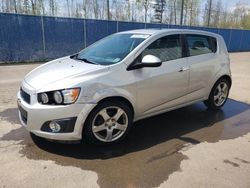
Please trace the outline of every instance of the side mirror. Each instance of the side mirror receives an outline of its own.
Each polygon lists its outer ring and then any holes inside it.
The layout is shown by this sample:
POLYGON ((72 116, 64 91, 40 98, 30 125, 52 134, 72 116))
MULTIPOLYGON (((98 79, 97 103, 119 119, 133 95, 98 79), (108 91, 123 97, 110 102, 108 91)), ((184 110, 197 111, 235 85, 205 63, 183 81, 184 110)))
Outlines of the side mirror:
POLYGON ((139 69, 145 67, 158 67, 162 65, 162 64, 161 60, 157 57, 153 55, 147 55, 143 57, 141 62, 136 63, 128 67, 127 70, 139 69))
POLYGON ((157 67, 161 66, 162 63, 160 59, 157 57, 153 55, 147 55, 145 56, 144 56, 141 63, 143 64, 143 67, 157 67))

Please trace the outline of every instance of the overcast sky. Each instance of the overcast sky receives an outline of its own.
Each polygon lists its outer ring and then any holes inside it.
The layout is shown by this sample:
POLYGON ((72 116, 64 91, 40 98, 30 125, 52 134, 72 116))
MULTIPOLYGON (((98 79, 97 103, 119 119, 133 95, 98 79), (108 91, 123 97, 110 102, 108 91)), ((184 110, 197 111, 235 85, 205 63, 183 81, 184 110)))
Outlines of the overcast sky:
MULTIPOLYGON (((239 3, 239 0, 224 0, 222 1, 226 3, 224 4, 228 4, 228 7, 230 7, 234 6, 238 1, 239 3)), ((250 0, 241 0, 241 2, 245 4, 250 5, 250 0)))
MULTIPOLYGON (((250 0, 222 0, 222 2, 225 6, 226 4, 229 10, 230 9, 234 7, 236 3, 240 1, 240 2, 250 6, 250 0)), ((201 0, 202 4, 205 4, 206 1, 202 0, 202 2, 201 0)))

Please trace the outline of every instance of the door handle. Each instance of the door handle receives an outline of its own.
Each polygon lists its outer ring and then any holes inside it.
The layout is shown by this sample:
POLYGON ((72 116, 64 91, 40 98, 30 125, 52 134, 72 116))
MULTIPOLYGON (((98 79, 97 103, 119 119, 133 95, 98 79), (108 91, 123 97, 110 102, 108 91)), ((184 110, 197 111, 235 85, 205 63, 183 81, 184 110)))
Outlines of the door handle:
POLYGON ((189 70, 189 68, 187 67, 181 67, 178 72, 183 72, 189 70))

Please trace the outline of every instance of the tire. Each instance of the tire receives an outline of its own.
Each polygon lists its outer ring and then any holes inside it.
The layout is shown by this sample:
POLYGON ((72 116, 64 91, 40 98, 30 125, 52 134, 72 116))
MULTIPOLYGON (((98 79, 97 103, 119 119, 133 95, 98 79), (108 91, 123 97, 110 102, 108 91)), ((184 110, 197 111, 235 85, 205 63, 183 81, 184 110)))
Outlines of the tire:
POLYGON ((210 93, 208 100, 204 101, 204 103, 209 109, 213 110, 217 110, 221 108, 226 102, 228 97, 229 91, 231 86, 229 81, 227 79, 221 78, 223 79, 219 79, 214 85, 210 93))
POLYGON ((123 140, 129 131, 131 127, 133 120, 133 114, 130 108, 127 104, 120 101, 104 101, 97 105, 91 112, 85 122, 83 130, 83 134, 82 141, 93 144, 100 145, 115 143, 123 140))

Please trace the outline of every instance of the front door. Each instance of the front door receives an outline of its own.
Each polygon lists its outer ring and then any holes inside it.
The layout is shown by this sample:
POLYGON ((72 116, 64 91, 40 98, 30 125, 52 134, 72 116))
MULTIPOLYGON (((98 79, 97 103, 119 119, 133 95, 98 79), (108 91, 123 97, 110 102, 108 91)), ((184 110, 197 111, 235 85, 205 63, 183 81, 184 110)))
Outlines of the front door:
POLYGON ((163 63, 160 67, 156 67, 144 68, 136 70, 134 74, 137 80, 137 104, 139 111, 141 115, 145 115, 166 109, 178 105, 182 104, 186 102, 186 93, 187 95, 189 80, 188 82, 189 73, 189 69, 187 66, 187 62, 186 58, 183 58, 183 49, 181 44, 180 35, 169 35, 158 39, 152 43, 142 52, 141 57, 143 57, 150 54, 160 58, 163 63))

